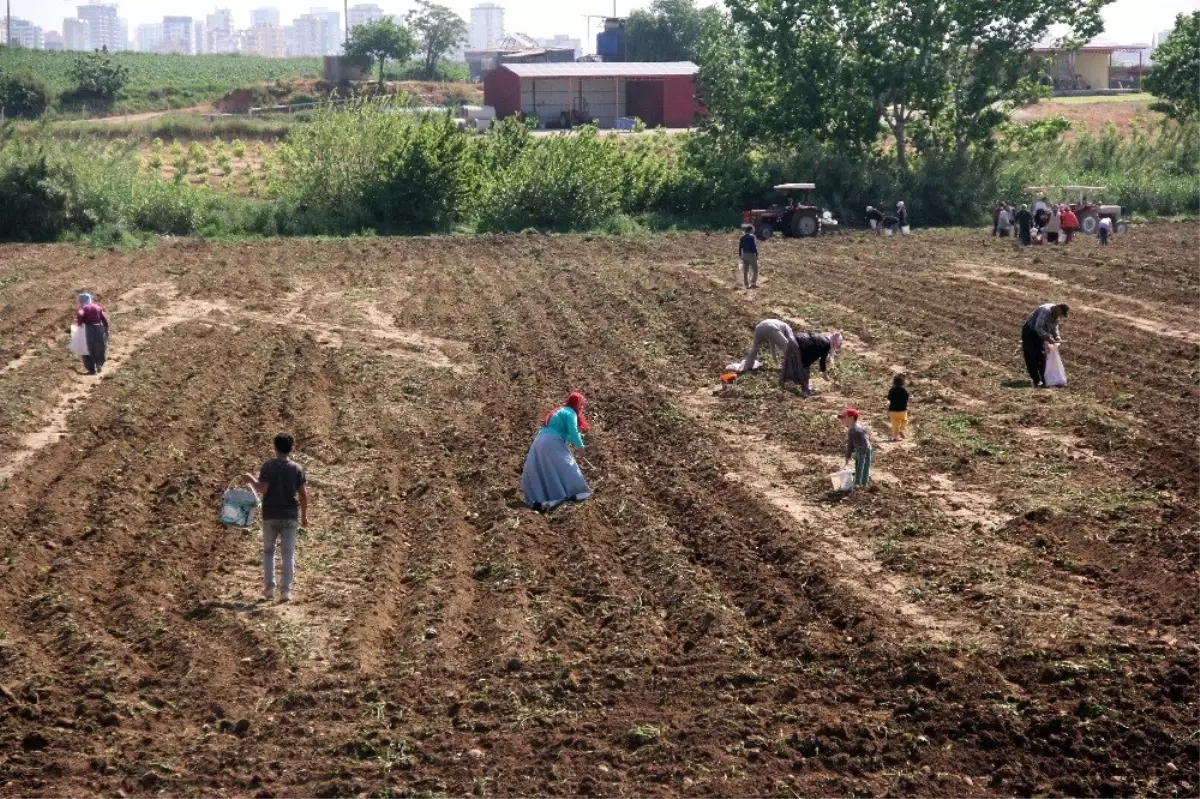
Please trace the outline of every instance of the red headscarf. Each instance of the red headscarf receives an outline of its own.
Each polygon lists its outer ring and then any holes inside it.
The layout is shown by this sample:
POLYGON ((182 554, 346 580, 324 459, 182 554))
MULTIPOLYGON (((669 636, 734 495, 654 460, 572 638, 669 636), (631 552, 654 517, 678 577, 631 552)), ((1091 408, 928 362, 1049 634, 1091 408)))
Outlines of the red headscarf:
MULTIPOLYGON (((584 409, 586 405, 586 398, 584 394, 576 391, 569 394, 564 406, 570 408, 575 411, 578 419, 578 425, 581 432, 586 432, 591 428, 584 415, 584 409)), ((552 411, 544 418, 543 425, 548 425, 551 417, 555 411, 552 411)))

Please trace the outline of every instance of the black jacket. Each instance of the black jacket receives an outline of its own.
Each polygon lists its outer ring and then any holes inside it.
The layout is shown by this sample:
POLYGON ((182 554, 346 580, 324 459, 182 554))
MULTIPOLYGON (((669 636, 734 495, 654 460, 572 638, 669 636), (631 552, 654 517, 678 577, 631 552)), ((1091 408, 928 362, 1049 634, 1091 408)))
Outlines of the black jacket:
POLYGON ((807 368, 819 360, 822 373, 826 373, 827 365, 827 359, 831 350, 831 342, 828 336, 817 333, 802 333, 797 336, 801 357, 802 365, 807 368))

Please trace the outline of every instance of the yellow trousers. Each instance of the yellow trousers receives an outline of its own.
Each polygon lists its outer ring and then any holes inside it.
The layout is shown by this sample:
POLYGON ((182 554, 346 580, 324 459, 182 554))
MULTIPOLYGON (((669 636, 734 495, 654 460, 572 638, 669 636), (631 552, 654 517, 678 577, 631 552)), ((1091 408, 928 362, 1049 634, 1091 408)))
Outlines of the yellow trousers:
POLYGON ((902 411, 900 412, 890 412, 889 417, 890 417, 891 435, 894 438, 901 437, 908 426, 908 411, 902 411))

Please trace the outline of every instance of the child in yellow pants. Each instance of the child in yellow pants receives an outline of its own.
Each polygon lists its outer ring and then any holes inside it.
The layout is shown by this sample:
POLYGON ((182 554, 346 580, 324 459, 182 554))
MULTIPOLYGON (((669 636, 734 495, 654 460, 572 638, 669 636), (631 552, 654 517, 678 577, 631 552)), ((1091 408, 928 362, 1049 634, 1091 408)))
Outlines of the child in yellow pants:
POLYGON ((893 385, 888 394, 889 413, 891 430, 891 440, 896 441, 906 437, 906 429, 908 425, 908 409, 909 393, 905 387, 907 378, 901 373, 894 376, 893 385))

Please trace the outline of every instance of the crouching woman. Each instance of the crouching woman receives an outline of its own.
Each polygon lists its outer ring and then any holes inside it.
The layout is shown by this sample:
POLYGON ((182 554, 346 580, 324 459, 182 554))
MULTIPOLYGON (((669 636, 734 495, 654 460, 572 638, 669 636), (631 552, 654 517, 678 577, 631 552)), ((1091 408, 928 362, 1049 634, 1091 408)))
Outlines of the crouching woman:
POLYGON ((548 414, 525 459, 521 483, 527 504, 535 510, 549 510, 567 501, 581 501, 591 496, 592 491, 568 446, 584 449, 585 445, 581 433, 589 431, 589 425, 584 415, 587 400, 581 392, 572 392, 563 406, 548 414))

